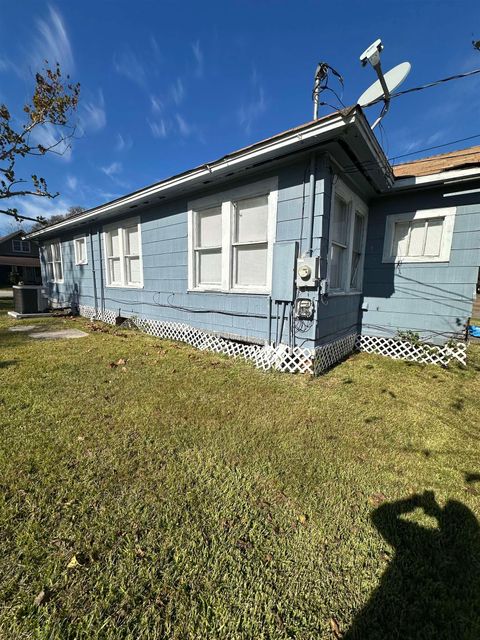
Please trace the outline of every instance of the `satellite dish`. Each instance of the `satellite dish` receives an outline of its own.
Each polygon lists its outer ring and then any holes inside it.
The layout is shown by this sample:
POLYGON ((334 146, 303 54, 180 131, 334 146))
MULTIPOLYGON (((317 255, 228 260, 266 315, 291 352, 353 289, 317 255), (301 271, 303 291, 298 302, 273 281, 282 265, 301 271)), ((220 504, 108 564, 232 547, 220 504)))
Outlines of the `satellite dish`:
MULTIPOLYGON (((390 94, 404 82, 411 70, 411 64, 408 62, 403 62, 396 66, 386 73, 384 75, 384 80, 390 94)), ((383 97, 384 97, 384 89, 381 84, 380 80, 376 80, 359 98, 357 104, 362 107, 369 105, 370 103, 383 97)))
POLYGON ((364 51, 360 57, 361 65, 366 66, 369 62, 377 74, 378 80, 369 87, 360 97, 357 102, 360 106, 367 106, 374 101, 383 100, 383 106, 380 114, 371 127, 373 129, 378 125, 389 109, 391 97, 391 93, 403 82, 410 72, 411 67, 410 63, 406 62, 399 64, 384 75, 381 67, 380 54, 383 49, 383 45, 380 39, 378 39, 364 51))

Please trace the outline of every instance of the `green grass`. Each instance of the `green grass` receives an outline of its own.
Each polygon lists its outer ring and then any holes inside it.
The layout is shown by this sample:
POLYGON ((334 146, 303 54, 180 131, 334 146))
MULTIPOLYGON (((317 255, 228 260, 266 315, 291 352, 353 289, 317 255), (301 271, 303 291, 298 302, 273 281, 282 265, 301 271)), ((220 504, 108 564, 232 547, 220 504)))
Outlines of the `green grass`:
POLYGON ((358 353, 318 379, 257 371, 251 365, 125 330, 90 331, 84 319, 37 320, 34 324, 83 328, 90 334, 82 340, 42 342, 5 330, 15 322, 0 316, 0 639, 215 639, 352 638, 480 638, 480 539, 477 519, 480 514, 479 396, 480 349, 471 347, 468 369, 422 366, 358 353), (34 600, 43 589, 45 597, 40 604, 34 600))

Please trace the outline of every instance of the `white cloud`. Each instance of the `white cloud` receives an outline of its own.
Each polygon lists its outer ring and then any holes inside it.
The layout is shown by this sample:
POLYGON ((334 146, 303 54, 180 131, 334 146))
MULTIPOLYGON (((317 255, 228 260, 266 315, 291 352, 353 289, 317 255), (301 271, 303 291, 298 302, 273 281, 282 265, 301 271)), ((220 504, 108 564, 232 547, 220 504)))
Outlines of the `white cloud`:
POLYGON ((72 49, 66 27, 61 15, 55 8, 49 5, 48 16, 37 20, 36 24, 37 30, 37 34, 33 39, 33 49, 30 55, 30 63, 33 68, 37 69, 43 65, 46 59, 52 67, 57 61, 61 66, 63 73, 71 73, 74 68, 74 59, 72 49))
POLYGON ((32 131, 32 140, 36 145, 40 145, 46 149, 50 149, 49 153, 53 153, 57 157, 67 162, 71 160, 72 154, 72 150, 71 139, 64 139, 65 132, 58 129, 53 125, 48 124, 35 127, 32 131))
POLYGON ((166 138, 168 132, 166 123, 164 119, 160 119, 157 123, 157 121, 151 122, 153 121, 147 120, 154 137, 162 139, 166 138))
POLYGON ((130 136, 124 137, 121 133, 117 133, 116 137, 115 146, 115 150, 120 152, 121 151, 127 151, 131 148, 133 144, 132 140, 130 136))
POLYGON ((150 100, 152 112, 156 113, 160 113, 163 111, 164 107, 163 102, 157 97, 151 94, 150 99, 150 100))
POLYGON ((175 114, 175 118, 178 126, 178 129, 180 133, 183 137, 188 137, 192 132, 192 128, 185 120, 179 113, 175 114))
POLYGON ((47 219, 54 215, 66 213, 70 207, 79 203, 74 203, 67 198, 57 197, 52 199, 42 198, 33 196, 29 197, 23 196, 20 198, 14 198, 9 202, 9 206, 17 208, 20 215, 24 215, 28 217, 35 218, 42 217, 47 219))
POLYGON ((125 49, 125 50, 114 55, 114 67, 117 72, 136 84, 144 88, 147 86, 147 74, 144 66, 134 52, 130 49, 125 49))
POLYGON ((252 96, 250 100, 241 105, 237 112, 237 117, 239 124, 243 127, 245 134, 250 135, 254 123, 266 110, 267 106, 266 105, 265 95, 263 87, 256 81, 252 92, 252 96))
POLYGON ((177 79, 170 89, 170 94, 173 101, 177 106, 182 102, 185 95, 185 89, 181 78, 177 78, 177 79))
POLYGON ((107 122, 103 92, 99 90, 97 99, 86 102, 83 104, 82 113, 80 117, 80 122, 83 130, 87 132, 95 132, 99 131, 105 127, 107 122))
POLYGON ((78 179, 74 176, 68 175, 66 179, 67 187, 72 191, 73 191, 77 190, 78 184, 78 179))
POLYGON ((200 77, 203 75, 204 63, 204 58, 202 50, 200 46, 200 42, 198 40, 191 44, 192 51, 196 62, 195 76, 200 77))
POLYGON ((122 172, 123 168, 121 163, 117 161, 115 161, 110 164, 104 167, 101 167, 102 172, 106 174, 108 176, 112 178, 122 172))

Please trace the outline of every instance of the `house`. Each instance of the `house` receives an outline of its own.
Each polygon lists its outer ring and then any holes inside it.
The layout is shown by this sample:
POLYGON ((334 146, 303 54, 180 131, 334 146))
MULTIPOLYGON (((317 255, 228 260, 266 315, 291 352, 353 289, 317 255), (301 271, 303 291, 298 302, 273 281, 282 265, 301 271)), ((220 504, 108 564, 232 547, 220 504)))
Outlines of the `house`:
POLYGON ((480 262, 480 147, 392 167, 358 105, 307 123, 27 235, 27 240, 40 242, 43 277, 53 306, 75 305, 83 315, 113 322, 124 317, 154 335, 184 340, 200 348, 247 357, 264 369, 274 366, 284 370, 320 372, 356 347, 398 357, 445 363, 452 357, 464 360, 466 327, 471 313, 480 262))
POLYGON ((22 238, 26 234, 20 230, 0 238, 0 287, 10 286, 18 282, 22 282, 25 284, 41 284, 41 274, 39 254, 38 244, 22 238))

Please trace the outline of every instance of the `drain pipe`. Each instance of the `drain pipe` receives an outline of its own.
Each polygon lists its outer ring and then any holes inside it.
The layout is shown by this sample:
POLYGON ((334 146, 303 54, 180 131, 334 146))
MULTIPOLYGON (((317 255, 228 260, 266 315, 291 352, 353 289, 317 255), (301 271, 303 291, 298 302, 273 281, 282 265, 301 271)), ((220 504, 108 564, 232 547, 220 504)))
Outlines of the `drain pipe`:
POLYGON ((104 289, 104 280, 103 276, 104 268, 102 254, 102 239, 100 229, 98 229, 97 232, 98 251, 99 259, 100 283, 100 288, 101 310, 102 314, 105 310, 104 289))
POLYGON ((310 160, 309 194, 308 225, 308 236, 307 255, 311 257, 313 253, 314 220, 315 198, 316 159, 315 151, 312 153, 310 160))
POLYGON ((92 277, 94 293, 95 313, 97 313, 98 305, 97 285, 96 278, 96 274, 94 257, 93 236, 93 232, 91 227, 89 231, 90 241, 91 258, 92 272, 92 277))

